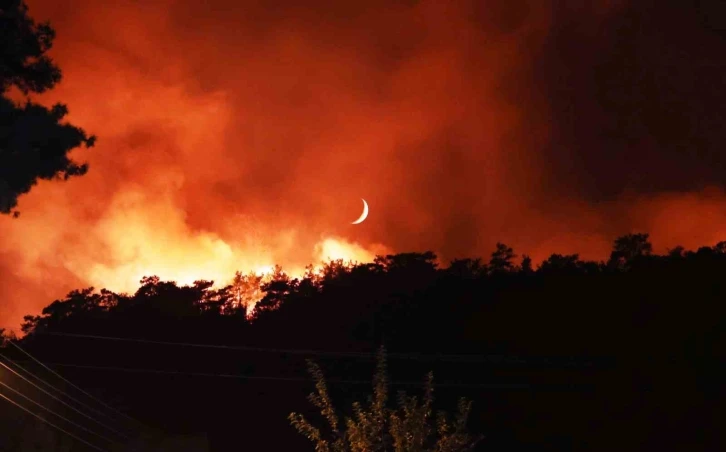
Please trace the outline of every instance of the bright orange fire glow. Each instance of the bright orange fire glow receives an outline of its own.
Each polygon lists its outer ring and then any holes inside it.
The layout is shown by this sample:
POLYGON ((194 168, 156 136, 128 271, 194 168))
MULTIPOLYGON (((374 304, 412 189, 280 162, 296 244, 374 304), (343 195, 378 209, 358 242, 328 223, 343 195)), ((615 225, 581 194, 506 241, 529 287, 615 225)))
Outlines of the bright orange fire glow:
MULTIPOLYGON (((377 254, 433 250, 444 263, 453 258, 487 256, 499 240, 539 261, 553 252, 580 253, 583 258, 604 259, 614 238, 629 231, 650 231, 657 251, 680 244, 689 247, 722 241, 726 232, 726 196, 719 191, 632 197, 595 205, 573 192, 555 195, 544 183, 547 162, 541 151, 551 136, 547 99, 529 98, 507 83, 524 69, 545 41, 552 16, 547 2, 531 1, 525 15, 490 6, 480 10, 447 1, 391 2, 277 2, 273 9, 264 2, 217 0, 217 7, 193 1, 114 2, 75 0, 71 9, 64 1, 28 0, 32 17, 51 21, 58 34, 52 54, 65 73, 61 84, 38 101, 67 103, 70 121, 100 137, 96 148, 74 152, 74 157, 91 165, 88 175, 65 182, 42 182, 20 200, 20 218, 0 217, 0 325, 16 326, 25 314, 33 314, 69 290, 91 286, 134 292, 145 274, 186 284, 202 278, 228 284, 236 272, 267 274, 278 264, 293 277, 329 258, 366 263, 377 254), (349 224, 359 214, 361 197, 370 202, 370 217, 360 225, 349 224)), ((607 12, 624 1, 599 1, 595 20, 606 20, 607 12)))

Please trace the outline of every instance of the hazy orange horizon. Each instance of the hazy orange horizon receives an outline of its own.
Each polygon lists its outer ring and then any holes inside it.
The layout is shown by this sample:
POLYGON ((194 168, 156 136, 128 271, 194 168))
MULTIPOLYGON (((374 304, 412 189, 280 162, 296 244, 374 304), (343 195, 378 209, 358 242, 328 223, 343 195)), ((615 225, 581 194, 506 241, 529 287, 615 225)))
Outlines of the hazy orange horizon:
MULTIPOLYGON (((216 1, 210 5, 180 0, 110 2, 29 0, 30 13, 37 21, 50 20, 58 34, 52 54, 63 71, 63 83, 38 101, 67 103, 71 122, 98 136, 96 147, 74 151, 74 158, 91 164, 88 175, 65 182, 42 182, 19 200, 20 218, 0 217, 0 325, 16 328, 25 314, 34 314, 72 289, 91 286, 132 292, 143 275, 186 283, 201 279, 229 282, 236 272, 277 264, 294 272, 328 257, 366 261, 377 254, 433 250, 444 260, 489 255, 499 240, 539 262, 552 253, 578 253, 585 259, 605 259, 615 237, 630 232, 649 232, 657 252, 678 245, 693 248, 726 239, 726 193, 718 185, 646 193, 626 190, 609 200, 595 202, 578 191, 578 183, 590 176, 574 167, 572 177, 553 177, 551 157, 543 150, 552 144, 555 119, 547 92, 519 90, 527 84, 518 74, 530 74, 553 29, 552 7, 544 2, 513 2, 527 7, 525 13, 492 7, 488 11, 441 1, 338 3, 320 1, 304 7, 284 2, 272 9, 257 2, 216 1), (349 224, 361 214, 360 197, 370 202, 370 217, 360 225, 349 224)), ((616 17, 627 2, 601 1, 578 12, 580 20, 597 29, 616 17)))

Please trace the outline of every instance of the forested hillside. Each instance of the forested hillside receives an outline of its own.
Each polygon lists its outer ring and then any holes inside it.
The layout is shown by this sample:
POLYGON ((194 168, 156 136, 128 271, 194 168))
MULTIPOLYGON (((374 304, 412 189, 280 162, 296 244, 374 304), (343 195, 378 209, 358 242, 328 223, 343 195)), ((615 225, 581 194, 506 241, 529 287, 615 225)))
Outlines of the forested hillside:
MULTIPOLYGON (((582 262, 577 255, 553 255, 537 268, 502 243, 488 259, 462 259, 437 269, 433 252, 380 256, 374 263, 353 265, 332 261, 320 273, 309 272, 303 279, 291 279, 280 269, 261 286, 262 299, 248 314, 244 306, 255 288, 251 276, 238 275, 233 285, 216 289, 206 280, 184 287, 149 276, 134 295, 87 288, 49 304, 40 316, 26 318, 21 346, 65 377, 142 422, 174 432, 207 432, 214 450, 307 450, 312 447, 289 426, 287 416, 292 410, 316 418, 305 398, 314 385, 306 372, 305 358, 312 358, 324 369, 333 398, 343 407, 369 393, 376 348, 386 344, 393 389, 420 390, 428 370, 435 374, 437 405, 453 408, 459 395, 474 400, 469 429, 485 435, 480 450, 700 450, 717 439, 716 406, 724 363, 726 243, 687 252, 678 247, 666 255, 653 255, 647 233, 619 237, 607 262, 582 262)), ((20 362, 29 359, 8 348, 4 354, 20 362)))

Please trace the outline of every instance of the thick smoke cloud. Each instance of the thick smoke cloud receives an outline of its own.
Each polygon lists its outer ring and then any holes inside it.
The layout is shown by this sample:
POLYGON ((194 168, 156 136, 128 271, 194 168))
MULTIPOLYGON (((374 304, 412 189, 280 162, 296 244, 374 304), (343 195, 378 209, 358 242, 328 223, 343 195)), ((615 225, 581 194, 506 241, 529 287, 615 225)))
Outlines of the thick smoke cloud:
POLYGON ((726 46, 718 22, 705 22, 707 3, 698 7, 602 0, 587 7, 561 6, 567 2, 514 1, 441 2, 437 1, 301 2, 211 1, 31 1, 32 16, 51 20, 59 33, 53 54, 64 71, 64 82, 41 100, 67 102, 71 121, 100 137, 97 146, 74 156, 91 164, 89 175, 64 183, 42 183, 20 201, 21 218, 0 218, 1 324, 16 326, 23 314, 33 313, 68 290, 89 285, 132 291, 143 274, 189 282, 201 277, 223 281, 235 272, 278 263, 294 271, 325 257, 367 259, 376 253, 433 250, 446 259, 488 254, 500 240, 540 260, 553 252, 579 252, 585 258, 604 259, 615 236, 636 230, 651 231, 657 251, 677 245, 694 246, 721 241, 726 218, 719 126, 724 113, 723 67, 711 64, 726 46), (371 217, 359 227, 348 224, 359 215, 361 196, 371 203, 371 217))
POLYGON ((558 20, 538 57, 532 60, 533 90, 543 94, 555 119, 552 123, 550 141, 544 152, 550 157, 551 178, 563 181, 563 190, 572 190, 592 201, 615 199, 625 191, 652 194, 668 191, 700 190, 714 184, 722 185, 726 177, 726 155, 723 148, 723 125, 726 120, 726 71, 720 55, 726 51, 726 9, 722 2, 711 0, 634 2, 604 21, 595 22, 564 2, 559 2, 552 15, 558 20))

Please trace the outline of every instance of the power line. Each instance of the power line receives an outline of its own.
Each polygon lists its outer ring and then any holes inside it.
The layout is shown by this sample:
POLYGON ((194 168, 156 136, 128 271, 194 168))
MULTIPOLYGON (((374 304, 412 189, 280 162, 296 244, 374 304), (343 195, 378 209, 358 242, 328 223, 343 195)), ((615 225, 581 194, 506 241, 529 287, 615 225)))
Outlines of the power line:
POLYGON ((14 393, 34 404, 40 407, 50 413, 62 419, 70 424, 107 441, 113 444, 114 440, 112 439, 100 434, 81 425, 52 410, 44 405, 36 401, 21 393, 21 392, 2 382, 0 382, 0 385, 4 386, 14 393))
POLYGON ((246 346, 240 346, 209 344, 189 343, 152 340, 132 338, 128 338, 81 334, 52 332, 39 332, 33 334, 96 339, 126 342, 131 342, 173 346, 180 346, 198 348, 220 349, 231 350, 280 353, 310 355, 348 357, 375 357, 375 353, 353 352, 333 352, 316 350, 294 349, 285 349, 269 348, 246 346))
POLYGON ((0 354, 0 356, 8 361, 13 365, 34 378, 39 382, 67 397, 90 411, 96 414, 98 414, 110 420, 114 420, 109 415, 98 410, 86 404, 72 396, 52 385, 23 367, 15 361, 12 360, 6 356, 0 354))
MULTIPOLYGON (((192 343, 152 340, 137 338, 130 338, 59 332, 37 332, 33 334, 105 340, 121 342, 128 342, 172 346, 243 351, 265 352, 272 353, 340 357, 345 357, 375 359, 377 354, 373 352, 336 352, 317 350, 269 348, 262 347, 192 343)), ((447 354, 394 353, 386 352, 386 359, 402 359, 444 361, 481 363, 486 362, 497 363, 508 359, 502 355, 447 354)), ((525 362, 518 357, 510 356, 509 361, 521 363, 525 362)))
POLYGON ((73 438, 81 442, 94 449, 102 452, 106 452, 105 450, 98 447, 90 443, 60 427, 47 420, 41 416, 24 407, 3 394, 0 393, 0 398, 2 398, 29 414, 30 414, 45 423, 51 426, 73 438))
POLYGON ((63 381, 86 395, 100 404, 114 412, 139 426, 145 427, 142 423, 121 412, 100 400, 81 388, 66 379, 58 373, 54 371, 45 365, 22 348, 13 341, 8 341, 8 342, 34 361, 55 375, 63 381))
MULTIPOLYGON (((207 377, 237 379, 276 381, 303 382, 310 382, 315 383, 314 379, 298 377, 282 377, 230 374, 201 373, 152 369, 143 369, 123 367, 83 365, 58 363, 49 363, 49 365, 61 367, 68 367, 86 369, 137 373, 207 377)), ((435 383, 435 387, 458 387, 481 388, 501 388, 526 389, 532 386, 528 384, 477 384, 455 383, 435 383)), ((338 380, 326 378, 326 382, 330 383, 349 384, 360 384, 369 385, 373 383, 369 380, 338 380)), ((415 382, 391 381, 389 384, 403 386, 421 386, 424 380, 415 382)))
POLYGON ((54 399, 70 408, 85 417, 126 439, 128 439, 128 436, 90 416, 50 393, 31 381, 8 366, 0 361, 0 366, 4 367, 27 382, 29 383, 37 389, 48 395, 54 399))

